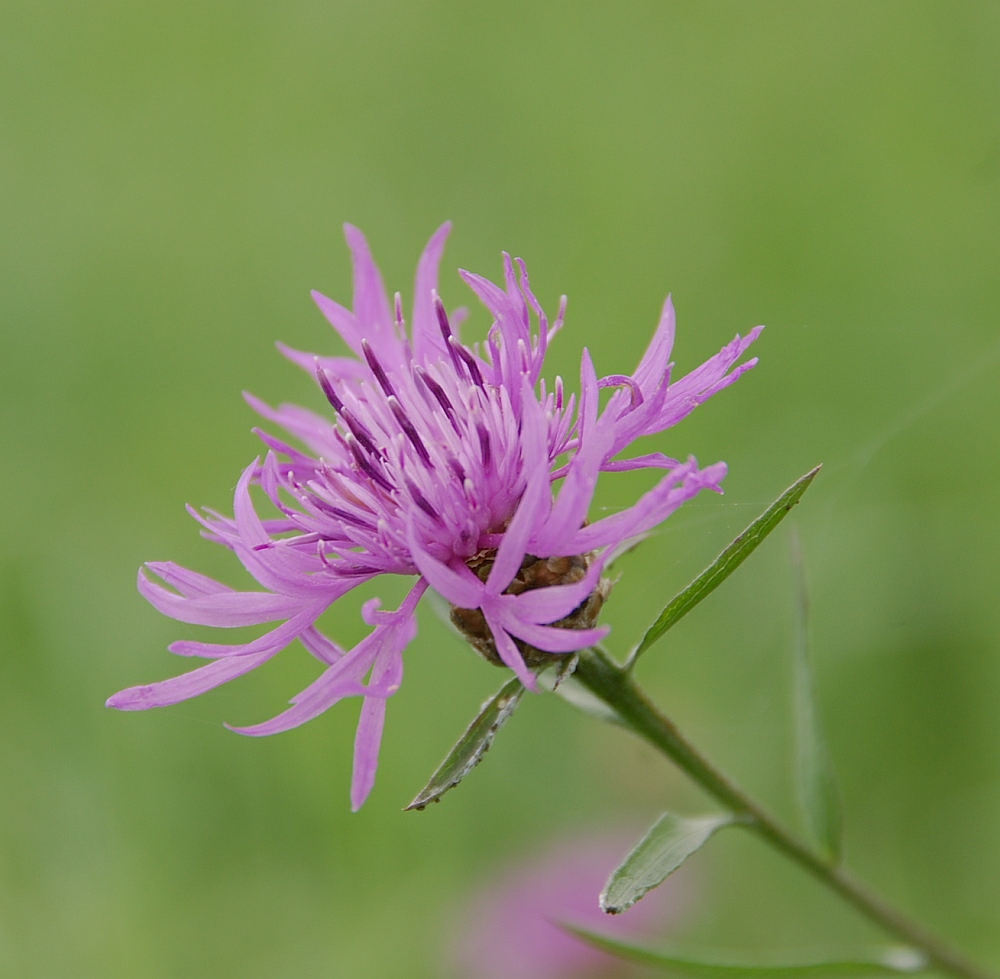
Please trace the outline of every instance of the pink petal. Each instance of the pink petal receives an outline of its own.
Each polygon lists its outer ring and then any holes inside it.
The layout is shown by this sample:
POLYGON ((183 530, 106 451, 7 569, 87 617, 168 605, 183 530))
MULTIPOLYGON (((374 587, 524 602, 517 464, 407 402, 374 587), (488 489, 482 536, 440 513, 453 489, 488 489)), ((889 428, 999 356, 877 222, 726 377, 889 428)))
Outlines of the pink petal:
MULTIPOLYGON (((360 809, 374 785, 385 715, 386 702, 384 698, 367 696, 363 704, 356 733, 351 793, 352 811, 360 809)), ((373 668, 369 684, 384 687, 389 694, 394 693, 401 685, 403 669, 402 649, 411 641, 416 632, 416 619, 410 619, 412 627, 400 630, 394 641, 380 656, 373 668)))
POLYGON ((527 484, 516 512, 504 534, 486 584, 486 591, 494 595, 500 595, 517 574, 525 555, 527 544, 539 523, 546 520, 550 498, 548 463, 548 423, 526 377, 522 386, 522 439, 523 467, 527 474, 527 484))
POLYGON ((329 639, 314 626, 310 626, 302 632, 298 639, 311 654, 322 662, 332 665, 346 654, 344 649, 338 644, 329 639))
POLYGON ((314 289, 310 295, 325 317, 353 352, 359 357, 363 357, 361 345, 362 334, 354 314, 336 302, 314 289))
POLYGON ((516 596, 508 596, 510 603, 516 610, 516 616, 521 620, 538 624, 548 624, 565 617, 582 603, 597 586, 604 568, 605 558, 603 555, 593 561, 584 578, 574 584, 558 585, 531 590, 516 596))
POLYGON ((659 324, 649 345, 633 376, 647 398, 656 384, 660 382, 669 363, 675 336, 675 313, 671 297, 668 295, 663 307, 659 324))
POLYGON ((298 366, 314 379, 317 361, 322 369, 328 374, 337 379, 354 379, 368 377, 368 366, 353 358, 345 357, 320 356, 307 352, 299 351, 280 342, 276 342, 276 347, 287 359, 298 366))
POLYGON ((328 606, 325 602, 308 607, 280 626, 251 642, 237 645, 216 644, 189 640, 183 640, 172 643, 168 648, 175 655, 211 658, 252 655, 276 645, 280 648, 284 648, 301 635, 304 629, 311 625, 328 606))
POLYGON ((706 488, 718 490, 719 484, 726 473, 726 464, 719 463, 699 471, 694 464, 689 464, 667 475, 632 507, 581 529, 568 543, 572 553, 583 553, 590 550, 615 544, 648 530, 662 522, 684 503, 706 488))
POLYGON ((289 730, 303 724, 324 712, 346 696, 355 696, 364 692, 360 681, 371 666, 379 650, 381 637, 372 633, 341 659, 329 667, 313 682, 292 699, 292 706, 268 721, 246 727, 226 726, 236 733, 252 736, 266 736, 289 730))
MULTIPOLYGON (((411 326, 415 359, 420 363, 425 364, 437 360, 447 360, 451 356, 445 346, 432 301, 432 294, 437 290, 439 265, 451 227, 451 222, 445 222, 432 236, 420 258, 417 268, 411 326)), ((453 330, 456 324, 452 321, 453 330)))
POLYGON ((472 609, 478 608, 485 590, 484 586, 469 569, 463 566, 461 570, 454 569, 440 562, 420 546, 411 528, 409 542, 411 557, 422 575, 430 585, 453 605, 462 608, 472 609))
POLYGON ((580 412, 584 427, 581 445, 569 466, 566 477, 549 517, 529 542, 529 551, 540 557, 581 552, 567 549, 568 543, 584 522, 591 503, 601 467, 612 445, 614 430, 612 424, 600 424, 596 422, 598 383, 589 355, 585 349, 581 371, 583 391, 580 412))
POLYGON ((291 617, 301 610, 304 604, 302 600, 265 592, 228 592, 194 598, 188 598, 178 595, 147 579, 140 570, 137 583, 138 590, 159 611, 182 622, 226 628, 240 626, 261 624, 291 617))
POLYGON ((534 692, 538 690, 536 678, 532 671, 527 667, 521 654, 516 645, 507 633, 501 624, 499 603, 498 599, 494 599, 482 608, 485 619, 492 633, 497 651, 501 659, 517 676, 525 687, 534 692))
POLYGON ((373 694, 383 700, 398 688, 402 667, 401 652, 416 634, 416 620, 411 608, 408 615, 379 626, 348 653, 324 671, 321 676, 292 699, 293 706, 268 721, 248 727, 228 727, 237 733, 253 736, 265 736, 285 731, 301 725, 322 713, 346 696, 366 695, 373 694), (393 657, 399 657, 398 674, 391 675, 385 689, 377 689, 377 682, 388 667, 394 667, 393 657), (373 689, 366 688, 360 683, 364 676, 380 660, 384 664, 377 677, 373 674, 373 689))
POLYGON ((279 647, 250 656, 220 659, 177 677, 157 683, 129 688, 114 695, 106 701, 107 706, 127 711, 142 710, 149 708, 171 705, 201 694, 250 671, 265 662, 278 652, 279 647))
POLYGON ((352 811, 357 812, 365 802, 374 785, 384 724, 386 701, 382 699, 366 697, 363 704, 355 737, 354 757, 351 790, 351 801, 352 811))
POLYGON ((512 615, 504 617, 504 625, 507 631, 539 649, 557 654, 577 651, 594 645, 602 641, 610 631, 610 626, 604 626, 585 630, 565 629, 528 623, 512 615))
POLYGON ((380 272, 372 257, 366 238, 360 230, 349 224, 344 224, 344 232, 351 254, 353 268, 354 290, 352 305, 359 331, 371 344, 375 354, 386 368, 396 368, 402 364, 402 345, 395 332, 393 315, 380 272))
POLYGON ((232 588, 221 583, 171 562, 154 562, 146 562, 146 566, 167 584, 179 591, 183 596, 189 598, 232 592, 232 588))
POLYGON ((604 463, 600 469, 604 472, 616 472, 631 471, 643 468, 658 468, 671 469, 679 466, 680 462, 660 452, 656 452, 623 460, 617 460, 604 463))
POLYGON ((307 409, 285 404, 276 409, 271 407, 248 392, 244 392, 244 399, 262 417, 279 425, 299 440, 317 455, 329 458, 339 458, 341 451, 333 437, 333 426, 331 421, 307 409))

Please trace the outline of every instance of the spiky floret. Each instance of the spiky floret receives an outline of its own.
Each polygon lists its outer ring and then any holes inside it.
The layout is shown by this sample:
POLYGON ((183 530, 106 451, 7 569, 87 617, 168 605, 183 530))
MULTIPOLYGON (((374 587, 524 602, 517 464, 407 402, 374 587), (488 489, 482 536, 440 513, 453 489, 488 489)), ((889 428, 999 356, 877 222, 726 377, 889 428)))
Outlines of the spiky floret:
POLYGON ((256 640, 234 646, 182 640, 169 647, 176 654, 208 658, 209 664, 166 681, 123 690, 107 704, 128 711, 177 703, 250 671, 298 639, 327 669, 279 715, 263 724, 233 729, 248 735, 268 735, 300 725, 349 695, 365 697, 356 740, 352 803, 359 808, 373 785, 386 701, 402 681, 402 652, 416 633, 415 605, 429 586, 446 598, 476 649, 514 670, 527 687, 536 688, 534 670, 548 655, 570 653, 598 642, 608 631, 595 623, 607 589, 600 576, 611 552, 655 526, 702 489, 720 490, 725 464, 699 468, 694 458, 682 463, 659 453, 616 459, 637 437, 666 430, 757 362, 737 363, 760 329, 735 339, 701 367, 671 384, 674 313, 668 297, 657 331, 635 373, 598 378, 588 353, 583 350, 579 398, 566 394, 560 377, 549 387, 540 376, 548 344, 564 324, 565 298, 551 326, 530 286, 524 263, 504 255, 504 287, 469 272, 460 274, 494 317, 486 341, 469 347, 459 337, 460 314, 448 315, 436 291, 438 266, 450 225, 436 231, 419 262, 409 331, 399 293, 391 305, 363 235, 346 226, 354 267, 353 311, 315 292, 314 300, 355 356, 319 357, 278 345, 287 357, 312 374, 332 409, 332 418, 290 404, 273 408, 247 394, 247 400, 265 419, 279 424, 305 447, 305 451, 258 430, 268 452, 245 469, 236 489, 233 517, 192 511, 208 537, 230 548, 264 590, 241 592, 166 561, 147 564, 163 585, 139 573, 139 590, 157 609, 181 621, 221 628, 281 622, 256 640), (315 628, 319 615, 351 589, 384 574, 417 576, 415 585, 396 612, 380 611, 375 599, 362 612, 373 632, 347 652, 315 628), (647 467, 666 469, 663 479, 631 508, 588 525, 587 515, 599 473, 647 467), (280 516, 262 520, 251 501, 250 484, 258 484, 280 516), (615 388, 602 412, 597 401, 602 387, 615 388))

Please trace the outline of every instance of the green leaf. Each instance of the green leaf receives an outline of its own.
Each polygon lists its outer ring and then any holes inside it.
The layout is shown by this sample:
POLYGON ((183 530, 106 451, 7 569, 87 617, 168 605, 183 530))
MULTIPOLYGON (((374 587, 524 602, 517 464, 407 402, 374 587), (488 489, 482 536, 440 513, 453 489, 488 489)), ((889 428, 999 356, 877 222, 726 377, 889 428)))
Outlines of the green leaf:
POLYGON ((835 772, 826 742, 816 702, 808 639, 809 598, 800 541, 797 532, 793 530, 792 543, 792 560, 797 592, 797 612, 793 660, 796 739, 796 780, 800 804, 810 833, 832 862, 838 862, 840 857, 842 824, 841 803, 835 772))
POLYGON ((794 483, 762 514, 750 525, 717 557, 715 561, 670 602, 647 632, 629 659, 629 669, 645 651, 682 618, 721 584, 756 548, 777 526, 802 496, 822 467, 817 466, 794 483))
POLYGON ((918 951, 905 947, 896 947, 841 960, 798 962, 778 959, 750 964, 716 960, 710 961, 670 952, 660 952, 621 941, 584 929, 563 925, 562 927, 594 947, 623 959, 697 979, 803 979, 836 979, 840 977, 889 976, 918 972, 926 968, 926 960, 918 951))
POLYGON ((433 775, 427 785, 406 808, 405 811, 423 809, 430 804, 438 801, 449 790, 459 784, 480 761, 491 745, 497 733, 515 710, 521 699, 525 689, 518 679, 514 678, 504 684, 497 694, 485 702, 474 720, 433 775))
POLYGON ((719 830, 738 821, 732 813, 715 814, 692 818, 686 818, 665 812, 613 873, 600 897, 600 907, 607 913, 616 914, 626 911, 650 890, 658 886, 692 854, 705 844, 711 836, 719 830))

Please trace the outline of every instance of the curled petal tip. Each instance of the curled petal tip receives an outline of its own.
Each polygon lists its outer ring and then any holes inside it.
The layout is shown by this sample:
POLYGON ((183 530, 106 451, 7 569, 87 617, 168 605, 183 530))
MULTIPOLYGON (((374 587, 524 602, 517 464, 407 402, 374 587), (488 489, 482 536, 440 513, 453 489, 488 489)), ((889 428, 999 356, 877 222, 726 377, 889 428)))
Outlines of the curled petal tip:
POLYGON ((539 694, 540 690, 536 676, 532 673, 529 673, 524 676, 520 677, 522 683, 528 691, 539 694))

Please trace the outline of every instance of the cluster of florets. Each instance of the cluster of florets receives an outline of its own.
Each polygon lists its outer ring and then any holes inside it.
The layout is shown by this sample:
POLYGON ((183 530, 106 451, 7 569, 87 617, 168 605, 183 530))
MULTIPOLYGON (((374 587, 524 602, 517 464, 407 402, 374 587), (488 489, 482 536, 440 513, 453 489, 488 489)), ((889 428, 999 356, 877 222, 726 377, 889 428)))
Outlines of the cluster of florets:
POLYGON ((484 344, 467 345, 459 339, 460 315, 448 315, 437 293, 437 272, 449 225, 433 235, 418 265, 409 332, 398 293, 391 305, 362 233, 346 227, 354 268, 353 312, 316 292, 313 299, 355 356, 319 357, 282 347, 282 353, 314 376, 333 411, 333 418, 293 405, 270 406, 247 396, 261 416, 285 428, 306 450, 259 431, 268 453, 248 466, 237 485, 233 517, 192 511, 209 538, 231 549, 264 590, 242 592, 167 561, 146 565, 167 587, 139 574, 139 590, 160 611, 184 622, 225 628, 281 622, 256 640, 232 646, 181 640, 170 651, 212 661, 182 676, 116 693, 107 703, 125 711, 167 705, 198 695, 259 666, 297 639, 327 668, 281 714, 263 724, 233 729, 248 735, 269 735, 300 725, 349 695, 365 697, 356 738, 352 804, 359 808, 374 783, 386 701, 401 685, 404 649, 417 633, 415 606, 429 586, 451 603, 453 619, 483 656, 513 669, 526 687, 536 688, 535 672, 549 659, 596 644, 608 630, 595 624, 608 587, 601 574, 612 554, 652 528, 703 489, 719 490, 724 463, 701 469, 692 457, 682 463, 658 452, 629 459, 617 458, 635 439, 670 427, 756 362, 736 363, 761 329, 735 339, 701 367, 673 383, 670 375, 675 313, 668 298, 652 342, 634 374, 598 378, 587 350, 583 350, 579 397, 567 395, 560 377, 550 386, 540 377, 548 344, 564 323, 565 299, 551 325, 531 290, 524 264, 504 256, 504 287, 465 271, 461 275, 494 318, 484 344), (362 615, 373 631, 349 652, 316 629, 318 616, 353 588, 383 574, 416 576, 416 583, 396 611, 380 611, 378 599, 365 604, 362 615), (599 473, 649 467, 666 470, 662 479, 631 508, 588 524, 587 517, 599 473), (259 517, 249 493, 257 483, 278 515, 259 517), (600 389, 615 388, 601 412, 600 389))

